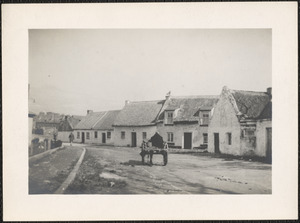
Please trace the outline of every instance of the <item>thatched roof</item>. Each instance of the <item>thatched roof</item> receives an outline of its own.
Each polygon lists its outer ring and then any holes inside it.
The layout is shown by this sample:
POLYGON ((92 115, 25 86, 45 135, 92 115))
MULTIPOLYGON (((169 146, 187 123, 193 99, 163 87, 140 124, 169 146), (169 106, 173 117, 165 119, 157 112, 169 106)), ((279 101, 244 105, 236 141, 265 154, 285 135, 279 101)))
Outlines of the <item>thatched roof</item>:
POLYGON ((217 103, 219 96, 186 96, 184 97, 172 97, 167 100, 159 116, 158 121, 163 121, 164 117, 164 111, 174 111, 174 115, 173 120, 175 122, 189 122, 198 121, 199 119, 198 115, 200 110, 211 110, 216 103, 217 103))
POLYGON ((259 92, 239 90, 234 90, 230 89, 225 86, 224 88, 223 86, 222 94, 226 96, 231 103, 232 104, 237 116, 240 118, 245 119, 267 119, 272 117, 272 109, 271 96, 266 92, 259 92))
POLYGON ((114 126, 146 126, 155 125, 157 116, 159 113, 164 103, 164 99, 160 101, 149 101, 131 102, 128 104, 126 104, 117 117, 115 121, 114 126))
POLYGON ((108 111, 103 118, 102 118, 97 122, 93 128, 93 129, 102 130, 113 130, 113 123, 114 123, 117 116, 120 112, 120 110, 116 110, 112 111, 108 111))
POLYGON ((77 124, 85 117, 83 116, 73 115, 68 117, 68 121, 70 125, 70 126, 73 130, 77 124))
POLYGON ((93 112, 86 115, 75 127, 75 129, 86 130, 92 129, 95 130, 111 130, 113 129, 112 125, 119 111, 104 111, 100 112, 93 112))

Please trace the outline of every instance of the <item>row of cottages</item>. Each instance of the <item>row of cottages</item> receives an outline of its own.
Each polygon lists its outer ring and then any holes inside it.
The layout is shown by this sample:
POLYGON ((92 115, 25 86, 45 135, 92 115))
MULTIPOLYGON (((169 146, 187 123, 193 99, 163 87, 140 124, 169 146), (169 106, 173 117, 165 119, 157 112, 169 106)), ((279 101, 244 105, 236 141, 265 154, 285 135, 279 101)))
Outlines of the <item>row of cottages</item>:
POLYGON ((117 117, 114 124, 115 138, 114 144, 117 146, 128 146, 135 147, 141 145, 143 140, 148 140, 157 132, 160 134, 170 147, 173 147, 189 149, 202 146, 208 144, 208 127, 211 110, 218 100, 218 96, 203 96, 181 97, 171 97, 169 93, 164 100, 152 101, 132 102, 126 101, 125 106, 121 111, 117 117))
POLYGON ((271 88, 267 88, 267 92, 258 92, 235 90, 230 89, 225 86, 222 91, 220 98, 213 111, 213 115, 210 121, 208 132, 208 151, 214 153, 222 153, 242 156, 246 155, 253 156, 251 155, 266 157, 271 162, 272 144, 272 93, 271 88))
POLYGON ((111 111, 95 112, 91 111, 93 110, 88 110, 86 115, 74 128, 74 142, 83 143, 99 144, 106 145, 114 145, 114 132, 113 123, 116 117, 120 111, 118 110, 111 111))

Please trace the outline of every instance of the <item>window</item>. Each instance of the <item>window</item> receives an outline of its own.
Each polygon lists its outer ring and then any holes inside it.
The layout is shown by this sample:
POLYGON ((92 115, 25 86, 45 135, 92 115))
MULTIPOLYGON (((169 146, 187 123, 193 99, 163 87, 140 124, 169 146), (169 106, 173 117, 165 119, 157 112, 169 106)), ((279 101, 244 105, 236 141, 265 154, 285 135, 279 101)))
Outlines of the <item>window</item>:
POLYGON ((168 137, 168 142, 173 142, 173 133, 171 132, 169 132, 167 133, 168 137))
POLYGON ((80 139, 80 132, 77 132, 77 139, 80 139))
POLYGON ((86 139, 90 139, 90 133, 88 131, 86 134, 86 139))
POLYGON ((227 144, 230 145, 232 144, 232 137, 231 133, 227 133, 227 144))
POLYGON ((173 124, 173 112, 172 111, 168 111, 167 113, 166 111, 165 124, 173 124))
POLYGON ((208 125, 209 123, 209 113, 207 112, 201 112, 200 125, 208 125))
POLYGON ((147 138, 147 134, 148 133, 144 132, 142 134, 143 139, 146 139, 147 138))
POLYGON ((208 143, 208 134, 207 133, 203 133, 203 143, 206 144, 208 143))
POLYGON ((121 134, 121 139, 125 139, 125 131, 122 131, 121 134))
POLYGON ((110 139, 111 137, 111 132, 107 132, 107 138, 110 139))
POLYGON ((94 133, 94 137, 95 139, 98 138, 98 132, 96 130, 94 133))

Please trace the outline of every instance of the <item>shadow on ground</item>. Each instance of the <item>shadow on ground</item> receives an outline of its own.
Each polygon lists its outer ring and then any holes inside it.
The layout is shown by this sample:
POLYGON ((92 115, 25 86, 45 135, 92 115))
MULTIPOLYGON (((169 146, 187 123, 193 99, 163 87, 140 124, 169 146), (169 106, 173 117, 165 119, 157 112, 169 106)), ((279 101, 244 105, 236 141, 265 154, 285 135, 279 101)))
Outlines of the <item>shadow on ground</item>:
POLYGON ((127 161, 129 162, 123 162, 119 163, 122 165, 131 166, 163 166, 163 164, 155 163, 152 164, 152 165, 148 162, 142 163, 142 161, 132 160, 127 161))

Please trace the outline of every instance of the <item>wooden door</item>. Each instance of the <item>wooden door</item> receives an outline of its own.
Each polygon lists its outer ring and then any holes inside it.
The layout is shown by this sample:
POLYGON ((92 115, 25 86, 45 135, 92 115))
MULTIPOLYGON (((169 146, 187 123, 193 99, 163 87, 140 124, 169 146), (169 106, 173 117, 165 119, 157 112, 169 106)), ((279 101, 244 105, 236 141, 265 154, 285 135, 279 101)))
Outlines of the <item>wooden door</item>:
POLYGON ((214 152, 216 153, 220 153, 219 144, 219 133, 214 133, 214 152))
POLYGON ((104 143, 105 145, 106 141, 106 134, 104 133, 102 133, 102 143, 104 143))
POLYGON ((85 135, 83 131, 82 133, 82 143, 86 142, 85 141, 85 135))
POLYGON ((131 135, 131 145, 132 147, 136 147, 137 145, 136 132, 132 132, 131 135))
POLYGON ((191 149, 192 147, 192 133, 184 133, 184 149, 191 149))
POLYGON ((272 163, 272 128, 267 128, 266 131, 267 136, 266 155, 266 160, 268 163, 272 163))

